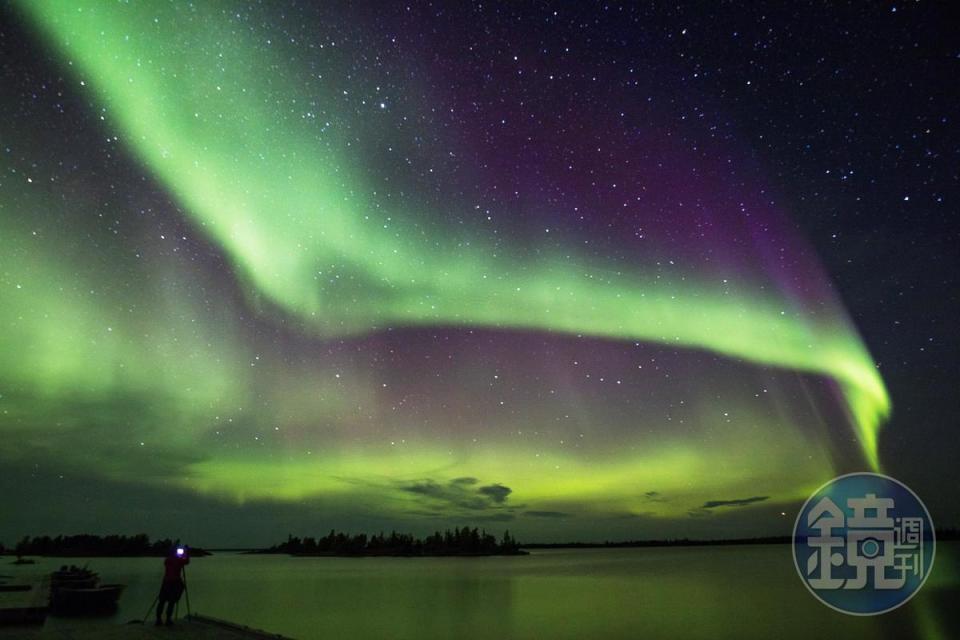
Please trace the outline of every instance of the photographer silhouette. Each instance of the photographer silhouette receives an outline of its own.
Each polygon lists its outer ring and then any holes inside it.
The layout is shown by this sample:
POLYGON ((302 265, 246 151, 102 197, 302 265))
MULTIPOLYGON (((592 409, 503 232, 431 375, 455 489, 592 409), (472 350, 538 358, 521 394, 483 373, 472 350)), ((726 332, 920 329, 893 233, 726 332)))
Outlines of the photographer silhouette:
POLYGON ((160 626, 162 622, 162 611, 166 603, 166 625, 171 626, 173 622, 173 611, 183 593, 185 585, 183 578, 184 567, 190 562, 188 546, 174 546, 164 561, 164 575, 157 601, 156 610, 156 625, 160 626))

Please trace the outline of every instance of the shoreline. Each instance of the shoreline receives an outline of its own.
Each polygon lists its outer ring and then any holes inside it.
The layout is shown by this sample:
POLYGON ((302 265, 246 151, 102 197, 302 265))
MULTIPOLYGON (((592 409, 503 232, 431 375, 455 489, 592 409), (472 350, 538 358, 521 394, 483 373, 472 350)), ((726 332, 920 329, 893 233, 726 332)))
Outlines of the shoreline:
MULTIPOLYGON (((292 552, 266 547, 208 547, 191 549, 191 558, 199 558, 221 553, 234 553, 246 555, 287 555, 293 557, 469 557, 520 556, 529 555, 529 550, 570 549, 601 549, 734 546, 789 544, 793 542, 792 536, 763 536, 759 537, 724 539, 675 539, 580 542, 573 541, 553 543, 541 542, 517 543, 515 550, 486 552, 395 552, 374 550, 357 552, 320 551, 314 552, 292 552)), ((107 553, 91 550, 86 553, 80 550, 61 553, 15 553, 13 549, 2 549, 0 553, 0 558, 110 558, 152 558, 163 557, 166 553, 107 553)), ((960 529, 946 528, 935 533, 936 542, 960 541, 960 529)))

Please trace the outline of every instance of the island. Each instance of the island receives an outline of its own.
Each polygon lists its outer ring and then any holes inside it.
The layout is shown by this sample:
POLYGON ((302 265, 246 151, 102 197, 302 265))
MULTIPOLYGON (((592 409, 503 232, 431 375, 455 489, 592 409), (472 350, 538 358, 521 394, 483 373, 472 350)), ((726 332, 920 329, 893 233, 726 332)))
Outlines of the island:
MULTIPOLYGON (((14 554, 19 557, 27 556, 75 557, 164 557, 176 546, 180 546, 180 541, 163 538, 152 542, 147 534, 127 535, 107 535, 103 536, 90 534, 24 537, 13 549, 6 549, 0 543, 0 553, 14 554)), ((190 556, 195 557, 210 555, 209 551, 195 547, 190 547, 190 556)))
POLYGON ((382 556, 420 557, 427 556, 508 556, 527 555, 507 530, 501 540, 481 529, 463 527, 442 533, 438 531, 422 539, 416 538, 410 534, 400 534, 394 531, 387 535, 382 532, 372 535, 362 534, 352 535, 332 530, 322 538, 306 537, 302 538, 289 535, 287 541, 265 549, 249 551, 254 554, 287 554, 297 556, 342 556, 349 557, 382 556))

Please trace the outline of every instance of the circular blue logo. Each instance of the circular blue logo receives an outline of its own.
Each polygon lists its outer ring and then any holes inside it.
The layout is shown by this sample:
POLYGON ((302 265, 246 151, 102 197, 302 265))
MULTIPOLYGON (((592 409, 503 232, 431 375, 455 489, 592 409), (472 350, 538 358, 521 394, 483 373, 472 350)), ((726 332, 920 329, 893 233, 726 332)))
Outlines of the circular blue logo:
POLYGON ((835 478, 821 487, 810 496, 799 512, 793 531, 793 553, 796 569, 807 588, 817 599, 835 610, 854 615, 876 615, 895 609, 909 600, 922 586, 931 570, 935 555, 935 531, 928 511, 917 495, 903 483, 884 475, 872 473, 854 473, 835 478))

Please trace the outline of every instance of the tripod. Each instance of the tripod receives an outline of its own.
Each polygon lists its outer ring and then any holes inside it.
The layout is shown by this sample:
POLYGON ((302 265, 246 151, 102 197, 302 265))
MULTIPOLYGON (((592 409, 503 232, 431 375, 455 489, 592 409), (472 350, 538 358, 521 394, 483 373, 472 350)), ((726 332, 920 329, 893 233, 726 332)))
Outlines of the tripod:
MULTIPOLYGON (((191 617, 192 615, 187 585, 185 567, 181 567, 181 578, 184 589, 184 595, 186 596, 187 618, 191 617)), ((158 606, 160 593, 157 594, 142 620, 140 624, 145 624, 155 606, 158 606)), ((179 598, 175 605, 175 618, 179 617, 179 598)), ((157 614, 159 619, 160 614, 159 610, 157 614)), ((131 624, 136 622, 134 619, 131 624)))
MULTIPOLYGON (((185 567, 181 567, 181 579, 183 584, 184 590, 184 594, 186 598, 187 616, 189 619, 192 615, 192 613, 190 604, 189 591, 187 586, 186 573, 185 567)), ((175 608, 175 617, 179 617, 179 600, 178 598, 175 608)))
MULTIPOLYGON (((153 602, 148 609, 140 623, 141 624, 145 624, 151 612, 157 604, 159 599, 159 592, 158 595, 154 598, 153 602)), ((134 620, 127 624, 135 624, 137 620, 134 620)))

